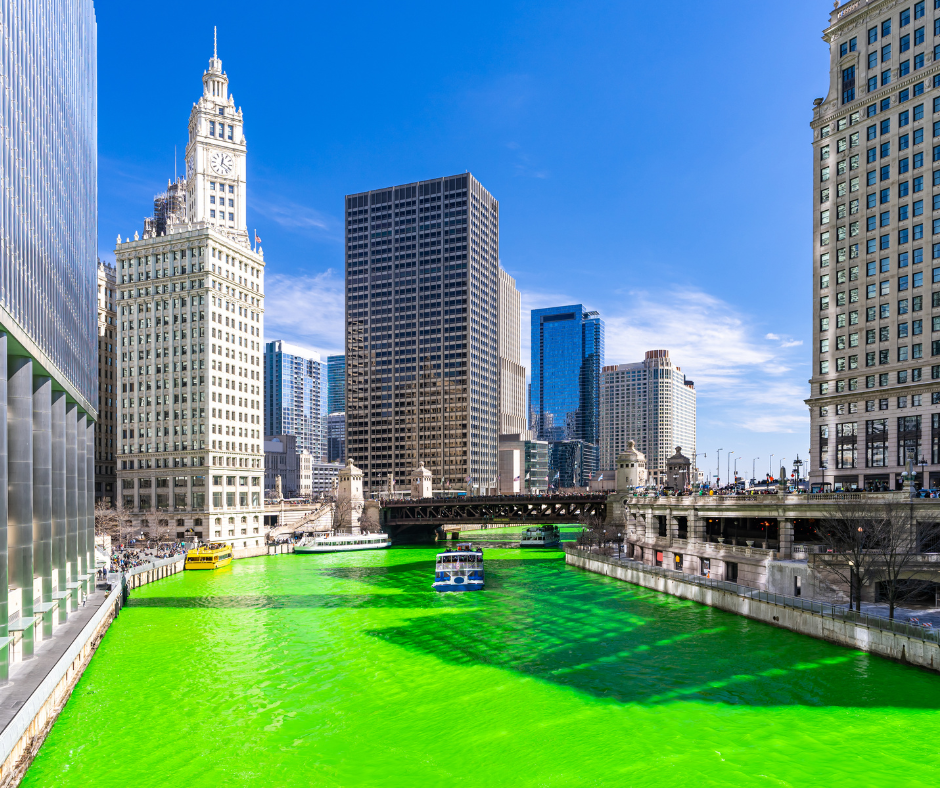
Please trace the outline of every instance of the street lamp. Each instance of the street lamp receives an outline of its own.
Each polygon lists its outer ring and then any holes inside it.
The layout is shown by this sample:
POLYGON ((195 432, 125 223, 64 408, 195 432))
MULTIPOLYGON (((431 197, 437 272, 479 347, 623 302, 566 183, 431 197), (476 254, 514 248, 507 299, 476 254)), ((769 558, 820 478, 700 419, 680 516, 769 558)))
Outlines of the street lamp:
POLYGON ((716 487, 720 485, 720 453, 723 449, 717 449, 717 466, 716 483, 716 487))
POLYGON ((769 467, 770 475, 773 476, 773 460, 774 454, 771 454, 770 457, 769 467))
POLYGON ((730 480, 731 476, 731 455, 735 453, 734 451, 730 451, 727 456, 728 477, 730 480))

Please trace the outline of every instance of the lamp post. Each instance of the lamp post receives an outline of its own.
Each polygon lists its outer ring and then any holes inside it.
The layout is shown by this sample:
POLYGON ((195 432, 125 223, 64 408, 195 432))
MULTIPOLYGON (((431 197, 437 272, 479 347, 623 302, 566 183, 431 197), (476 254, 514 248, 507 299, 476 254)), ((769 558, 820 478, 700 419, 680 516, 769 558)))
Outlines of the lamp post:
POLYGON ((734 451, 730 451, 727 456, 727 468, 728 478, 731 479, 731 455, 735 453, 734 451))
POLYGON ((772 453, 770 456, 769 467, 769 471, 771 476, 773 476, 773 459, 774 455, 772 453))
POLYGON ((717 466, 716 483, 716 487, 720 485, 720 453, 723 449, 717 449, 717 466))

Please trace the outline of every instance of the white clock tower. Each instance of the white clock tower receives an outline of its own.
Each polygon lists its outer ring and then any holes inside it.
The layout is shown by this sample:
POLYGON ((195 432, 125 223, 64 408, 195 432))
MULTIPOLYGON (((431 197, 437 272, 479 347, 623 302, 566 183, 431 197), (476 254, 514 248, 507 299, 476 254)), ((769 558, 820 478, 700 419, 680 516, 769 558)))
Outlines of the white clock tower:
POLYGON ((189 121, 189 133, 186 152, 189 222, 203 222, 237 242, 250 246, 246 215, 246 142, 243 131, 243 117, 241 108, 236 109, 234 99, 228 90, 228 79, 217 56, 217 47, 203 77, 204 93, 193 106, 189 121))
POLYGON ((203 78, 204 92, 190 113, 186 179, 178 178, 154 203, 155 216, 145 220, 144 235, 116 241, 116 311, 119 316, 117 393, 118 481, 122 502, 134 527, 154 538, 230 543, 237 557, 267 554, 264 539, 263 363, 264 259, 261 248, 251 249, 246 223, 246 151, 242 113, 228 92, 228 79, 215 53, 203 78))

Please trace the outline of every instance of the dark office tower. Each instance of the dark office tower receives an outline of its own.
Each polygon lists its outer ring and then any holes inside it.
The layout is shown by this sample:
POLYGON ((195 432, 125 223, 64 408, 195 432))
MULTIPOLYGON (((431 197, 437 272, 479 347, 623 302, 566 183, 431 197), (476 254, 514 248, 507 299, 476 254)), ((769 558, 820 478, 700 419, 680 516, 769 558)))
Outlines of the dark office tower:
POLYGON ((351 195, 346 198, 346 382, 347 454, 364 472, 364 493, 379 491, 391 476, 404 480, 420 459, 431 470, 435 487, 485 492, 496 488, 498 423, 497 278, 499 251, 498 203, 469 173, 351 195))
POLYGON ((552 458, 568 457, 564 462, 553 461, 549 481, 559 486, 584 486, 597 468, 597 448, 600 436, 599 423, 600 380, 604 357, 604 324, 597 312, 585 312, 581 304, 531 311, 531 345, 530 428, 534 430, 538 439, 553 443, 577 441, 587 445, 563 450, 552 448, 552 458))

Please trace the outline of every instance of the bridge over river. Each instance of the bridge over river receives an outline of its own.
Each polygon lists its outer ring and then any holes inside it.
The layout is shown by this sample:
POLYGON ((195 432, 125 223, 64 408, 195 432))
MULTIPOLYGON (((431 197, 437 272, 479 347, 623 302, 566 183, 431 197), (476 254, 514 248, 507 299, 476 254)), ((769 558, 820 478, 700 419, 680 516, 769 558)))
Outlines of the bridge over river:
POLYGON ((607 494, 602 494, 585 495, 531 496, 501 496, 451 499, 387 500, 382 503, 380 517, 381 528, 396 541, 420 541, 431 538, 438 529, 448 525, 464 525, 513 524, 526 525, 578 523, 583 516, 595 516, 605 520, 607 511, 607 494))

